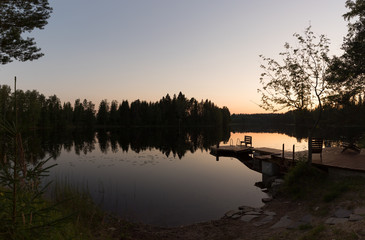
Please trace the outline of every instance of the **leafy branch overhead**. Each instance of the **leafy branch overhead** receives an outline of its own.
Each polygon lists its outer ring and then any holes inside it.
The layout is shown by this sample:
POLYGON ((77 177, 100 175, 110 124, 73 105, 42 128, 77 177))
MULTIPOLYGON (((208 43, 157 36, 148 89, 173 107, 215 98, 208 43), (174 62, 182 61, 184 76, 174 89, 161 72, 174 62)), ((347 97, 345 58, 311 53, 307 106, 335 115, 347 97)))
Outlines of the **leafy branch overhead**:
POLYGON ((328 79, 334 91, 331 97, 332 100, 340 105, 345 105, 354 100, 357 96, 361 98, 364 92, 365 68, 365 2, 362 0, 351 1, 346 1, 346 6, 350 11, 343 15, 344 19, 348 22, 348 33, 344 38, 344 42, 342 46, 344 53, 340 56, 335 56, 331 61, 328 79))
POLYGON ((260 106, 267 110, 277 111, 284 109, 296 109, 300 110, 309 109, 322 104, 322 99, 326 92, 327 88, 325 77, 328 66, 329 39, 323 35, 316 36, 309 27, 305 29, 304 36, 296 33, 293 35, 297 40, 298 44, 295 48, 288 43, 284 45, 285 51, 280 53, 281 61, 259 55, 265 63, 261 65, 263 72, 261 75, 260 82, 262 85, 262 89, 258 89, 259 94, 261 92, 262 102, 260 106))
POLYGON ((49 5, 48 0, 30 0, 24 1, 2 0, 0 2, 0 60, 1 64, 6 64, 12 62, 13 60, 26 61, 38 59, 43 56, 36 44, 33 38, 23 36, 24 33, 29 33, 35 29, 43 29, 47 22, 47 20, 50 16, 52 9, 49 5))

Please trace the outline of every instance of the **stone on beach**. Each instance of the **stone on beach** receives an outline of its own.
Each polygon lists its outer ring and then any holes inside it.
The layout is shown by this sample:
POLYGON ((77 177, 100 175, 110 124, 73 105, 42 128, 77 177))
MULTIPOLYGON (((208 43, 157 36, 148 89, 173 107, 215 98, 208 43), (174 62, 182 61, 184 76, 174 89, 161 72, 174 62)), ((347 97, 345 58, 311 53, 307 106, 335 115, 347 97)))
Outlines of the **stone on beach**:
POLYGON ((349 218, 352 213, 352 211, 344 209, 340 208, 342 209, 337 209, 339 210, 335 211, 334 216, 337 218, 349 218))
POLYGON ((355 209, 354 210, 354 214, 359 215, 365 215, 365 207, 359 207, 355 209))
POLYGON ((351 214, 349 218, 349 221, 359 221, 363 219, 364 219, 364 217, 356 214, 351 214))
POLYGON ((265 217, 264 218, 258 221, 253 224, 255 226, 261 226, 269 223, 275 218, 271 215, 269 215, 265 217))
POLYGON ((328 218, 325 222, 325 224, 334 225, 341 223, 349 222, 347 221, 350 219, 346 218, 342 218, 330 217, 332 218, 328 218))
POLYGON ((274 216, 277 214, 274 212, 268 211, 264 211, 263 214, 265 215, 274 216))
POLYGON ((246 212, 252 211, 256 210, 252 207, 246 206, 240 206, 239 209, 240 210, 245 213, 246 212))
POLYGON ((225 215, 225 217, 232 218, 236 215, 242 215, 242 211, 238 210, 230 210, 232 211, 228 211, 225 215))
POLYGON ((277 223, 270 227, 273 229, 280 228, 286 228, 290 226, 293 222, 287 215, 286 215, 282 217, 277 223))
POLYGON ((261 211, 249 211, 251 212, 246 212, 245 215, 261 215, 261 211))
POLYGON ((262 202, 266 203, 271 201, 274 199, 270 197, 267 198, 263 198, 262 201, 262 202))
POLYGON ((260 216, 258 215, 244 215, 239 219, 242 221, 246 222, 250 222, 251 220, 256 218, 260 216))

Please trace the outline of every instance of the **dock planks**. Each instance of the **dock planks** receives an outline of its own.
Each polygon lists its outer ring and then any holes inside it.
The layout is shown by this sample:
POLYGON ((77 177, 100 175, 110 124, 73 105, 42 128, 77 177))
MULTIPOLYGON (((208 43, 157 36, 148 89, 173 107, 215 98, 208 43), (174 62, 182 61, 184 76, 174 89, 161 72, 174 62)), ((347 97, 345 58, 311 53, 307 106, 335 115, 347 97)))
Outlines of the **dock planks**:
MULTIPOLYGON (((341 169, 349 171, 356 171, 365 173, 365 149, 361 149, 360 153, 355 152, 351 150, 347 150, 344 152, 342 152, 343 148, 339 147, 329 147, 323 148, 322 157, 322 162, 319 154, 312 154, 313 158, 312 161, 314 165, 321 166, 328 168, 334 168, 341 169)), ((278 149, 269 148, 263 147, 259 148, 247 147, 243 145, 226 146, 211 147, 211 154, 219 156, 233 156, 243 154, 252 154, 256 155, 257 159, 267 160, 274 159, 272 160, 282 158, 282 150, 278 149)), ((307 151, 302 151, 298 152, 295 152, 294 161, 298 161, 302 159, 305 159, 307 155, 307 151)), ((284 151, 284 162, 293 162, 293 153, 288 151, 284 151)))
MULTIPOLYGON (((253 153, 258 156, 266 156, 265 159, 268 156, 275 158, 283 157, 282 156, 282 150, 271 148, 262 147, 260 148, 247 147, 243 145, 231 145, 227 146, 219 146, 218 149, 215 145, 210 148, 212 154, 214 155, 223 156, 228 155, 228 156, 244 154, 251 154, 253 153)), ((293 158, 293 154, 294 153, 285 151, 284 154, 284 158, 287 160, 292 160, 293 158)), ((297 153, 296 156, 298 156, 297 153)))
POLYGON ((218 146, 212 146, 210 149, 212 154, 220 156, 226 155, 241 154, 251 154, 253 148, 251 147, 247 147, 243 145, 231 145, 229 146, 222 146, 216 147, 218 146))
POLYGON ((328 167, 338 168, 346 170, 353 170, 358 171, 365 172, 365 149, 361 149, 360 153, 351 150, 347 150, 344 152, 342 152, 343 148, 339 147, 331 147, 327 148, 324 148, 322 152, 322 162, 319 155, 320 154, 313 154, 312 161, 313 164, 328 167))

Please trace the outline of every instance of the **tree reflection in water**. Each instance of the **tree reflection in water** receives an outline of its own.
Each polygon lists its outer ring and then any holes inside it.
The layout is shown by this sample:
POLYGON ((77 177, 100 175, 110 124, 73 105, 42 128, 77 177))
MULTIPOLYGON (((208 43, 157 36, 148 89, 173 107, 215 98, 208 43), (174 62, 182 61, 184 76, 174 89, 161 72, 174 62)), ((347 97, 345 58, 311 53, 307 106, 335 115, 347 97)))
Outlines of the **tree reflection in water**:
MULTIPOLYGON (((114 153, 120 151, 126 152, 133 151, 137 153, 149 149, 157 149, 168 157, 171 155, 180 159, 188 152, 193 153, 198 150, 208 150, 210 146, 222 141, 227 142, 230 136, 229 129, 205 128, 184 128, 180 129, 171 127, 172 128, 129 128, 99 129, 95 131, 82 131, 78 130, 58 131, 55 130, 51 131, 28 132, 23 134, 24 142, 24 148, 28 157, 28 161, 35 161, 43 159, 47 156, 52 156, 55 160, 60 156, 62 149, 69 152, 73 149, 77 155, 90 153, 98 146, 102 153, 106 154, 110 151, 114 153)), ((6 145, 2 137, 0 140, 0 154, 3 155, 6 145)))

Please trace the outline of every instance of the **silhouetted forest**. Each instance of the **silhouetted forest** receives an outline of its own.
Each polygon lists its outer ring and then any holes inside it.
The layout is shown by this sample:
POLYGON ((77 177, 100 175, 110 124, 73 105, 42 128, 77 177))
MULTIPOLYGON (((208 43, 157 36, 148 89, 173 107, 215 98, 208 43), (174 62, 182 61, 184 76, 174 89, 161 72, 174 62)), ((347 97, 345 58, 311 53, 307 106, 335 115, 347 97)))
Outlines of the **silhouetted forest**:
POLYGON ((234 125, 241 125, 249 127, 257 126, 262 128, 263 127, 267 127, 281 125, 281 126, 286 125, 294 124, 294 118, 292 112, 287 112, 289 113, 281 114, 276 113, 260 114, 232 114, 231 119, 231 123, 234 125))
MULTIPOLYGON (((35 90, 29 91, 17 90, 17 99, 18 125, 25 129, 52 128, 63 128, 67 127, 86 128, 97 126, 109 127, 124 126, 195 126, 199 125, 210 126, 227 126, 230 120, 230 113, 227 107, 219 108, 215 104, 208 100, 198 102, 195 98, 188 99, 181 93, 172 97, 168 94, 157 102, 149 102, 137 100, 130 103, 126 100, 119 103, 115 100, 109 102, 106 100, 101 100, 97 110, 94 103, 85 99, 82 102, 79 98, 72 104, 69 102, 61 103, 60 99, 55 95, 47 97, 35 90)), ((5 85, 0 86, 0 117, 5 121, 13 122, 15 118, 14 103, 14 94, 9 86, 5 85)))

